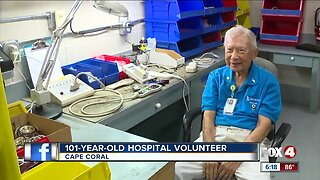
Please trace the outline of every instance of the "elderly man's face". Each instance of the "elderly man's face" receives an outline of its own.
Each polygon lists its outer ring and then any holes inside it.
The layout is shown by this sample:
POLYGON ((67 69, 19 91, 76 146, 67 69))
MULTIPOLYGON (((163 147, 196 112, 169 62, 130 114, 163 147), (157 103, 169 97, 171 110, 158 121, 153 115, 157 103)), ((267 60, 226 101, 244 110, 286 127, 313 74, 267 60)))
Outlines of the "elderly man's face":
POLYGON ((243 73, 248 73, 250 67, 251 61, 255 59, 257 55, 258 50, 253 47, 252 46, 248 37, 243 35, 239 35, 228 39, 228 40, 225 45, 225 59, 226 63, 234 72, 243 73))

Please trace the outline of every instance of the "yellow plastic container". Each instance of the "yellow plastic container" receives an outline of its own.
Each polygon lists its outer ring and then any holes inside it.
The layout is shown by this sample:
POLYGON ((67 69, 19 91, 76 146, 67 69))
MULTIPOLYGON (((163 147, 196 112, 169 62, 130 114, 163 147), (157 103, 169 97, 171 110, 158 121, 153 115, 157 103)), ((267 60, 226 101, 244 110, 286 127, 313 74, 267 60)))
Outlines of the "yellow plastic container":
POLYGON ((27 111, 25 107, 21 101, 17 101, 8 105, 9 114, 11 118, 21 114, 23 114, 27 113, 27 111))
POLYGON ((10 118, 7 104, 6 97, 4 89, 2 75, 0 69, 0 113, 1 111, 0 129, 0 179, 7 180, 7 179, 14 180, 21 180, 16 151, 16 148, 14 142, 10 118))
POLYGON ((237 0, 238 11, 237 11, 236 15, 238 22, 238 24, 243 26, 247 28, 251 28, 252 27, 249 14, 250 8, 249 1, 247 0, 237 0))
POLYGON ((96 165, 92 167, 90 167, 86 165, 79 162, 45 162, 22 174, 22 179, 25 180, 55 180, 59 179, 68 180, 107 180, 111 179, 111 173, 108 164, 105 162, 101 162, 96 165))
MULTIPOLYGON (((106 180, 111 179, 111 173, 108 165, 106 162, 102 162, 92 167, 86 165, 78 162, 44 162, 28 171, 22 174, 21 177, 24 180, 54 180, 58 179, 69 180, 106 180)), ((17 101, 8 105, 9 114, 11 118, 21 114, 28 113, 25 107, 21 101, 17 101)), ((20 178, 20 172, 17 177, 20 178)))

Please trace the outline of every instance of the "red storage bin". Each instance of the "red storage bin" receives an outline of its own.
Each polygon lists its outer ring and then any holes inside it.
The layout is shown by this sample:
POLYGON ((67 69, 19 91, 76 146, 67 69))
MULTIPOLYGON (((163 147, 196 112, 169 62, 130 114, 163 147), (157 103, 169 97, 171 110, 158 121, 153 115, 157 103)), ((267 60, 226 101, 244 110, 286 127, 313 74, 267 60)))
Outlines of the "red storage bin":
POLYGON ((263 17, 274 16, 286 16, 290 18, 292 17, 303 18, 303 12, 304 0, 264 0, 262 10, 261 8, 261 13, 263 17))
POLYGON ((220 46, 222 43, 222 38, 221 33, 220 31, 216 31, 214 32, 208 33, 201 36, 202 43, 204 47, 204 50, 208 50, 212 48, 220 46))
POLYGON ((130 59, 123 57, 117 56, 113 56, 102 54, 104 55, 99 55, 93 58, 97 59, 111 62, 116 62, 119 70, 119 75, 120 79, 123 79, 127 77, 127 76, 122 70, 122 65, 127 64, 131 63, 130 62, 130 59))
POLYGON ((222 39, 220 31, 216 31, 216 32, 209 33, 202 36, 202 42, 206 44, 215 42, 220 41, 221 41, 221 37, 222 39))
POLYGON ((236 7, 237 5, 237 1, 235 0, 223 0, 223 6, 226 7, 236 7))
POLYGON ((299 43, 300 39, 300 35, 302 28, 302 21, 298 22, 292 21, 283 21, 267 20, 263 20, 262 23, 262 27, 260 33, 260 38, 262 43, 273 44, 280 45, 284 45, 295 46, 299 43))
POLYGON ((262 43, 281 45, 295 46, 299 43, 300 39, 303 21, 303 12, 304 0, 264 0, 262 9, 261 10, 263 20, 260 33, 260 38, 262 43))
POLYGON ((227 23, 233 21, 237 20, 236 19, 235 12, 233 11, 229 12, 226 12, 221 14, 222 19, 223 23, 227 23))
POLYGON ((303 0, 265 0, 263 3, 263 9, 275 9, 284 10, 298 10, 302 11, 303 7, 303 0))

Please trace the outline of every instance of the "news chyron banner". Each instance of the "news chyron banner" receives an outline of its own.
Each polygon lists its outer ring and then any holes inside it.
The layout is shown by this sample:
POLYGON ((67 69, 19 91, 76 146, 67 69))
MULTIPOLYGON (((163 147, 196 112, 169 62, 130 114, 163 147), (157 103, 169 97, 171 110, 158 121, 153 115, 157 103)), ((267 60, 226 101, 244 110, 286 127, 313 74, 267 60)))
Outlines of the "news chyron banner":
POLYGON ((264 154, 267 154, 269 159, 276 160, 280 162, 260 162, 261 172, 298 172, 299 168, 299 163, 295 161, 290 161, 297 156, 297 148, 294 146, 290 145, 288 146, 283 147, 285 148, 279 147, 263 148, 262 150, 264 154))
POLYGON ((110 162, 123 161, 200 161, 259 161, 259 150, 260 148, 258 143, 159 143, 155 142, 151 143, 134 143, 132 142, 128 143, 108 143, 25 143, 25 160, 34 161, 106 161, 110 162))

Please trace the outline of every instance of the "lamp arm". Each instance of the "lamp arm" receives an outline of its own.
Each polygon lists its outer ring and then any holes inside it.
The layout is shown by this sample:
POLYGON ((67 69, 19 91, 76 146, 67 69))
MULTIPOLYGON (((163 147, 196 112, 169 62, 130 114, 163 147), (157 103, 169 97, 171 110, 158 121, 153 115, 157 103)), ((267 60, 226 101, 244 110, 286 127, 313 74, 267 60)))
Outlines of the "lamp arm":
POLYGON ((50 55, 52 56, 50 56, 51 58, 53 55, 53 59, 48 59, 48 62, 46 68, 44 72, 44 75, 49 75, 43 79, 47 79, 45 86, 41 86, 45 89, 47 89, 49 84, 54 67, 55 63, 56 62, 58 53, 62 39, 61 37, 57 37, 55 41, 55 43, 53 47, 52 46, 52 51, 50 55), (46 74, 46 70, 47 68, 47 72, 46 74))
POLYGON ((53 70, 52 64, 54 65, 53 61, 55 61, 51 58, 57 43, 58 38, 54 39, 53 35, 51 38, 52 44, 51 42, 46 53, 45 58, 40 71, 37 82, 35 88, 38 92, 39 91, 44 89, 43 84, 43 83, 47 78, 48 74, 50 74, 51 70, 52 68, 53 70))
POLYGON ((52 42, 49 46, 45 56, 45 59, 41 68, 36 85, 35 87, 36 91, 45 90, 47 89, 53 70, 55 64, 62 39, 62 36, 67 27, 67 25, 71 22, 74 17, 75 14, 81 5, 83 1, 84 0, 76 0, 69 12, 66 18, 61 26, 54 31, 51 37, 51 42, 52 42), (43 86, 43 83, 46 79, 47 81, 45 86, 43 86))

